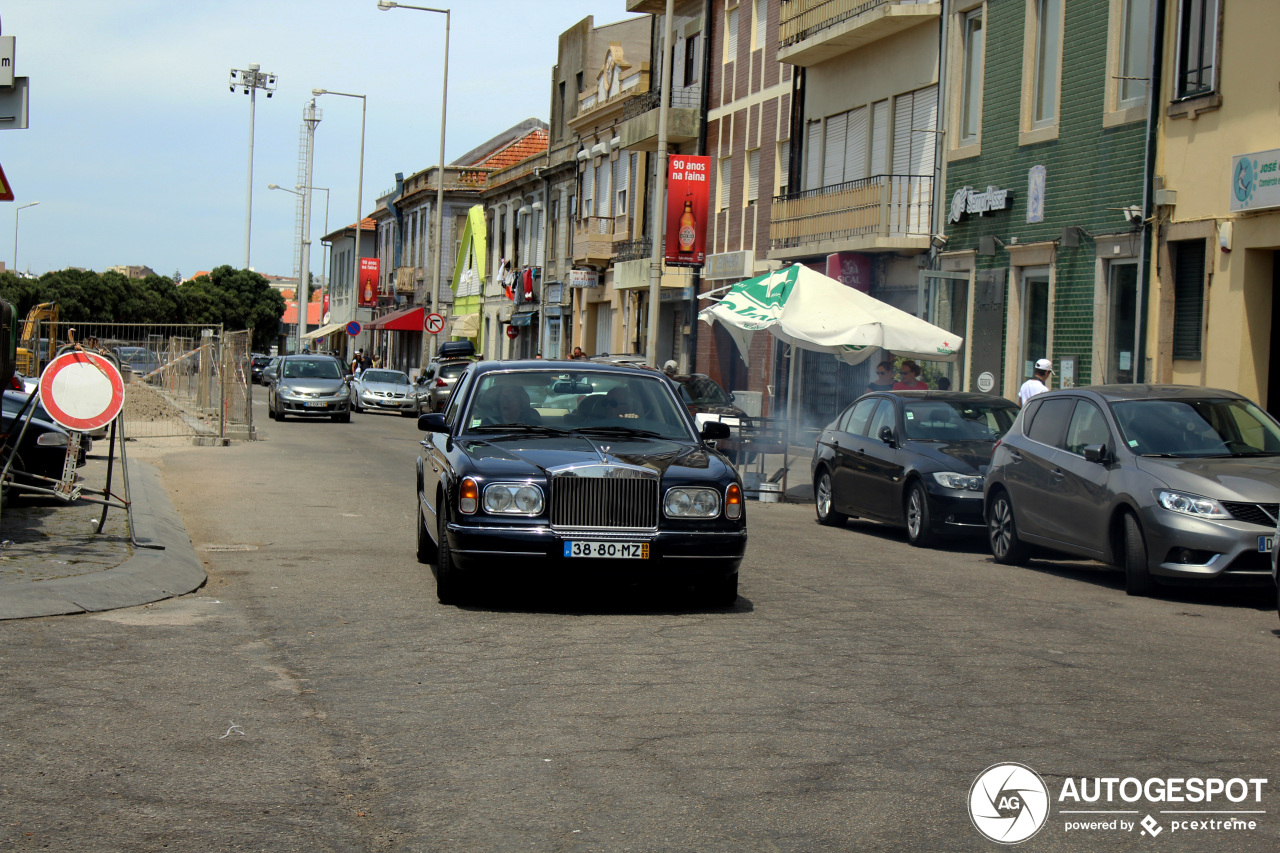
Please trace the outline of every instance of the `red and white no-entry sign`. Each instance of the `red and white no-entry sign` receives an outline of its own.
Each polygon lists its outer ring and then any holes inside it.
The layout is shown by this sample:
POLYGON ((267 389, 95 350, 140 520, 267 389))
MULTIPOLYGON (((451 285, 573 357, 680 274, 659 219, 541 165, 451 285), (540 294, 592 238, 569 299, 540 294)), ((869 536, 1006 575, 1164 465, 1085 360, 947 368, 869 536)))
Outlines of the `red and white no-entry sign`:
POLYGON ((444 330, 445 318, 441 315, 437 313, 427 313, 424 318, 424 327, 425 331, 431 334, 437 334, 444 330))
POLYGON ((59 424, 69 430, 88 431, 104 426, 112 421, 120 412, 124 401, 124 385, 120 372, 110 360, 91 352, 68 352, 53 359, 43 371, 39 383, 41 401, 51 417, 59 424))

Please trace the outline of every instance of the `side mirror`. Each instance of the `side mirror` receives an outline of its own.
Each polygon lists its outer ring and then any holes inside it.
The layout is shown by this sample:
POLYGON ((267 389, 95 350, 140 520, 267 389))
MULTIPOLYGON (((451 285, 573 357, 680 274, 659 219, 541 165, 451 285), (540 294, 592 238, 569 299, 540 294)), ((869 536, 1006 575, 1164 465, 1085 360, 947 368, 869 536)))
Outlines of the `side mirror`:
POLYGON ((445 417, 443 413, 429 413, 418 416, 418 427, 420 431, 427 432, 447 434, 449 430, 445 422, 445 417))
POLYGON ((1083 455, 1085 460, 1092 463, 1105 464, 1110 460, 1110 455, 1106 445, 1091 445, 1083 447, 1083 455))
POLYGON ((891 446, 895 446, 894 430, 889 426, 885 426, 881 428, 878 436, 881 441, 891 446))
POLYGON ((709 421, 703 424, 701 434, 701 438, 705 441, 717 440, 730 438, 731 432, 729 426, 723 423, 716 421, 709 421))

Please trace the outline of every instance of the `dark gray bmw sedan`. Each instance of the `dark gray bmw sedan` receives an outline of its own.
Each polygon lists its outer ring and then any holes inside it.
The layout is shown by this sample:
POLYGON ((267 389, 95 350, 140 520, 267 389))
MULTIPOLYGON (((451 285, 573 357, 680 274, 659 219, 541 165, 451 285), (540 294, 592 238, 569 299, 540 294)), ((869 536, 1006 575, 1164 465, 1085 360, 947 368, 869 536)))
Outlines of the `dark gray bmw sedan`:
POLYGON ((1280 425, 1256 404, 1233 392, 1197 387, 1153 385, 1116 385, 1054 391, 1033 397, 995 449, 983 492, 991 551, 998 562, 1016 564, 1025 560, 1029 544, 1109 563, 1124 569, 1128 594, 1151 594, 1157 581, 1270 583, 1271 548, 1280 497, 1280 425))

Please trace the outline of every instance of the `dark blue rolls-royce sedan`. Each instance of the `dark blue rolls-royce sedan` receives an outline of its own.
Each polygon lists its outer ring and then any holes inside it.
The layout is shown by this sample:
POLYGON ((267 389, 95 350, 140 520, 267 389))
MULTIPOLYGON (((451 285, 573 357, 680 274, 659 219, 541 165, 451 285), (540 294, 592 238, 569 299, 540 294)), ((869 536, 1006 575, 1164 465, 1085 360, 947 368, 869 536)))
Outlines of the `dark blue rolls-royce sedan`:
POLYGON ((445 412, 421 415, 418 425, 425 433, 417 466, 417 558, 435 565, 438 598, 447 604, 465 598, 478 584, 505 572, 527 577, 630 582, 663 581, 694 588, 703 604, 728 607, 737 599, 738 570, 748 541, 741 480, 735 468, 713 445, 729 435, 726 425, 708 422, 700 432, 673 387, 657 371, 596 363, 531 361, 473 363, 457 383, 445 412))

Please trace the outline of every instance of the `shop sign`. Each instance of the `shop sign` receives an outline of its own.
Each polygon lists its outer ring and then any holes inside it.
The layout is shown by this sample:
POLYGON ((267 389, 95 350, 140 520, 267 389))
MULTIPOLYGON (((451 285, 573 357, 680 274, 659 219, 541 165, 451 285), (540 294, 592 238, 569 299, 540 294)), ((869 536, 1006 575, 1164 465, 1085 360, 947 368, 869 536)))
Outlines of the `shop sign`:
POLYGON ((708 280, 739 279, 750 277, 748 270, 753 268, 753 253, 749 251, 730 252, 708 255, 706 261, 704 278, 708 280))
POLYGON ((594 288, 599 286, 599 276, 596 271, 588 270, 569 270, 569 286, 572 288, 594 288))
POLYGON ((1234 212, 1267 208, 1280 207, 1280 148, 1267 151, 1235 156, 1232 162, 1232 182, 1230 200, 1230 210, 1234 212))
POLYGON ((1007 209, 1012 206, 1013 198, 1012 191, 989 185, 985 191, 976 191, 970 186, 960 187, 953 196, 948 221, 957 224, 965 214, 983 215, 987 213, 1007 209))
POLYGON ((664 259, 670 266, 701 266, 705 261, 706 227, 711 167, 711 156, 672 155, 669 164, 666 225, 664 259))

